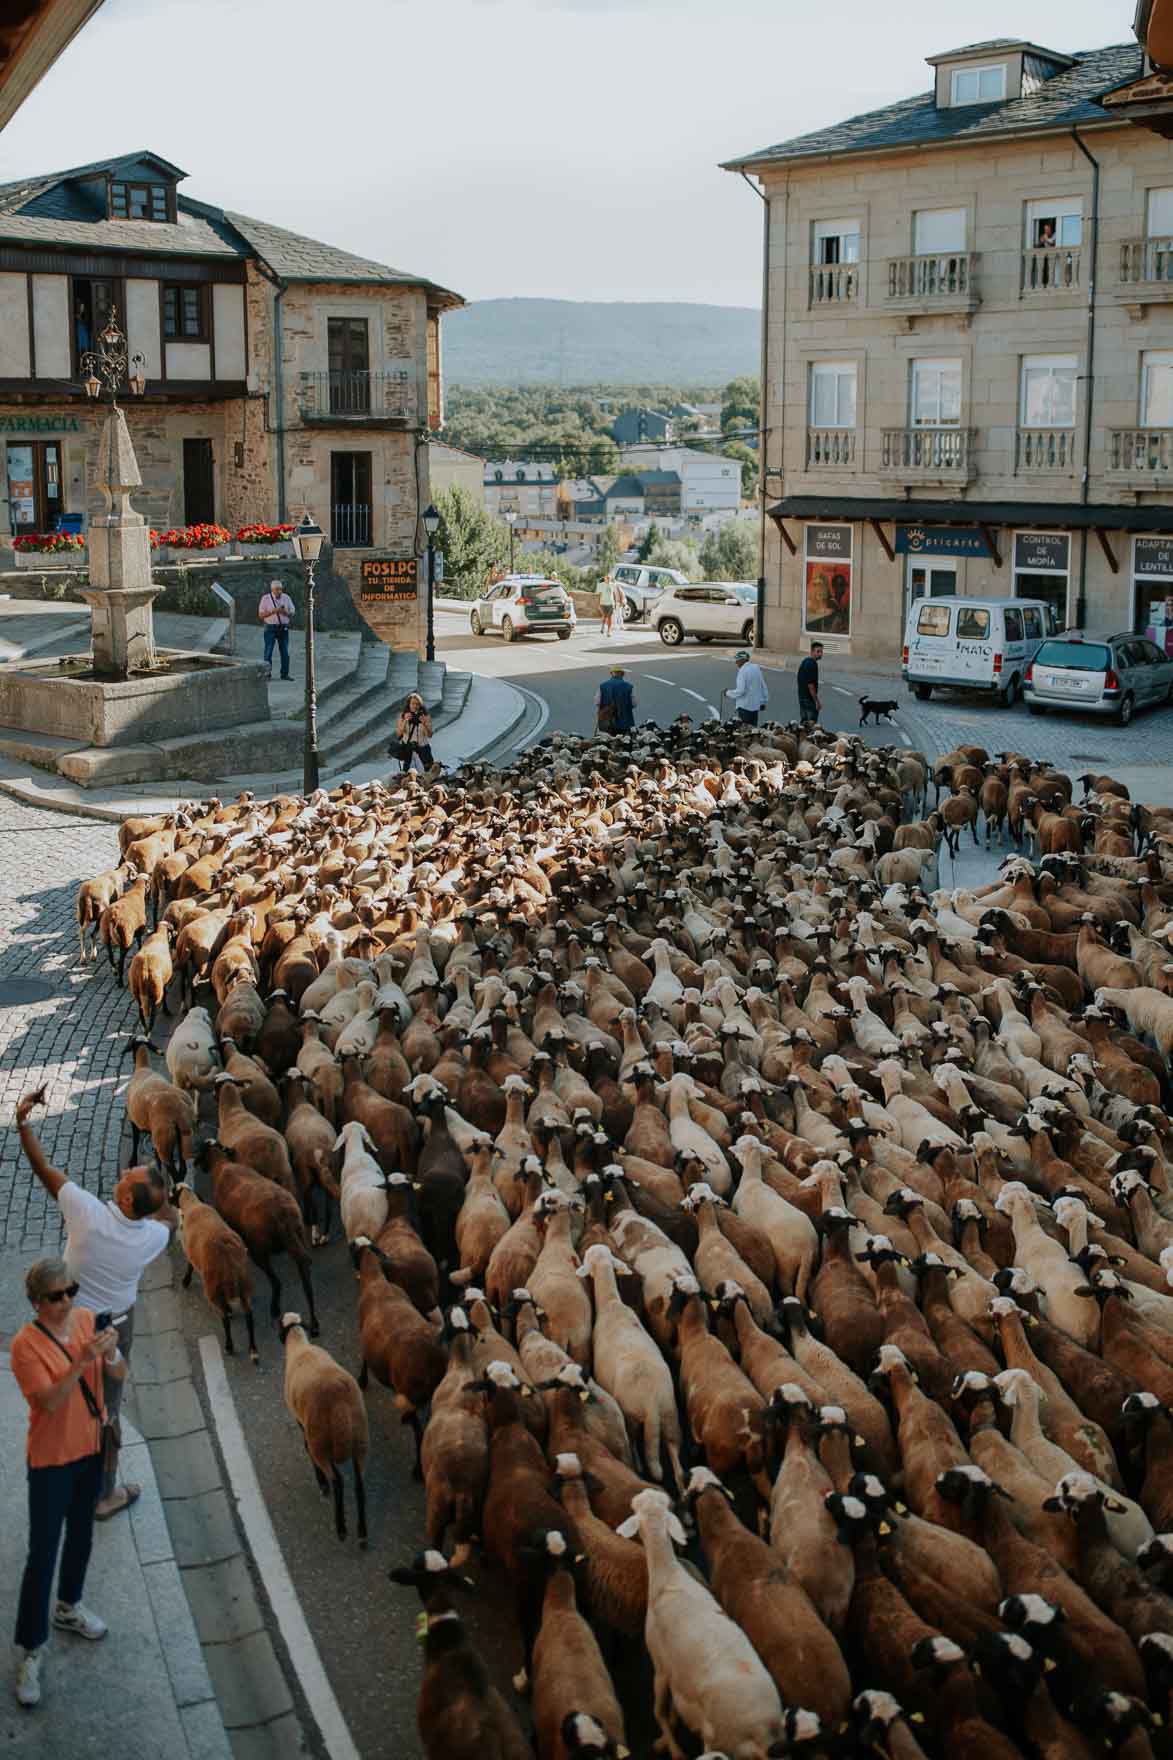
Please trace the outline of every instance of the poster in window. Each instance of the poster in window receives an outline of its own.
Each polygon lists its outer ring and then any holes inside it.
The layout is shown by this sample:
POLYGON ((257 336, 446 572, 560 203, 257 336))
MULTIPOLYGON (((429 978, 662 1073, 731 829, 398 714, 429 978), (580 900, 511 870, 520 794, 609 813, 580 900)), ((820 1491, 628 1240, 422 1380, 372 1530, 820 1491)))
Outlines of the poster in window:
POLYGON ((812 526, 807 528, 803 617, 804 632, 814 635, 845 636, 850 635, 852 574, 852 530, 850 526, 812 526))

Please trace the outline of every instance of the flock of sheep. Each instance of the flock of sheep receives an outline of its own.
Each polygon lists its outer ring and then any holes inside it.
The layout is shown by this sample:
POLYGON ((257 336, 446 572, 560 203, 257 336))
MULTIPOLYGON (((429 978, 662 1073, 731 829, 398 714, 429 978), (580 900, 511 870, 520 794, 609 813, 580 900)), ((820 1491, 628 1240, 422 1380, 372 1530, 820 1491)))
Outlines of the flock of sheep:
POLYGON ((184 1248, 233 1350, 234 1317, 244 1315, 254 1357, 253 1270, 267 1278, 285 1349, 285 1395, 343 1539, 350 1481, 364 1545, 368 1377, 385 1387, 414 1434, 427 1511, 420 1555, 390 1573, 423 1601, 419 1731, 430 1760, 567 1760, 650 1751, 742 1760, 785 1754, 1067 1760, 1166 1753, 1173 1677, 1173 867, 1173 814, 1141 808, 1107 776, 1071 783, 1020 754, 959 750, 939 763, 820 732, 679 724, 616 741, 556 737, 511 764, 427 788, 413 777, 303 797, 206 803, 121 827, 119 866, 81 887, 78 931, 127 971, 142 1020, 126 1102, 136 1156, 147 1141, 176 1184, 184 1248), (490 1570, 510 1588, 524 1660, 512 1694, 500 1690, 459 1613, 467 1576, 490 1570), (1000 837, 1031 842, 978 891, 935 891, 937 854, 980 810, 1000 837), (314 1248, 351 1254, 357 1303, 322 1348, 313 1285, 314 1248), (170 997, 182 1011, 160 1069, 149 1035, 170 997), (281 1309, 283 1254, 301 1280, 305 1314, 281 1309))

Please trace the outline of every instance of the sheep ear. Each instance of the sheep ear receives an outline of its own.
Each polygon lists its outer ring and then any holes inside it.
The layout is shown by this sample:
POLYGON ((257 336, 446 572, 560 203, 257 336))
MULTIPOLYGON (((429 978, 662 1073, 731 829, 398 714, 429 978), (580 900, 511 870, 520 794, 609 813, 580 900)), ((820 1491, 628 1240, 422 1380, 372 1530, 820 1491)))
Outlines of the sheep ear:
POLYGON ((676 1515, 669 1513, 667 1521, 667 1528, 670 1538, 681 1546, 687 1545, 687 1536, 683 1527, 676 1515))
POLYGON ((627 1518, 615 1531, 618 1536, 627 1539, 633 1539, 638 1538, 640 1529, 639 1517, 634 1515, 627 1518))

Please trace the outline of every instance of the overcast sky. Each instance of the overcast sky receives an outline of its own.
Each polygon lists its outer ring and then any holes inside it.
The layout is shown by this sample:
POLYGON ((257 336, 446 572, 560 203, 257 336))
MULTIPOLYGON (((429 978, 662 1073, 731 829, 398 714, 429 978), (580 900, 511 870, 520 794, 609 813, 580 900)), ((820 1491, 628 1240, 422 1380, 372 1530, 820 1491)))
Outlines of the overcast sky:
POLYGON ((1131 40, 1132 0, 903 0, 897 9, 868 0, 368 0, 107 0, 0 138, 0 179, 56 169, 145 147, 188 170, 187 194, 293 228, 453 287, 471 299, 510 295, 759 303, 761 205, 740 180, 717 169, 718 162, 928 88, 924 56, 985 37, 1022 35, 1067 52, 1131 40))

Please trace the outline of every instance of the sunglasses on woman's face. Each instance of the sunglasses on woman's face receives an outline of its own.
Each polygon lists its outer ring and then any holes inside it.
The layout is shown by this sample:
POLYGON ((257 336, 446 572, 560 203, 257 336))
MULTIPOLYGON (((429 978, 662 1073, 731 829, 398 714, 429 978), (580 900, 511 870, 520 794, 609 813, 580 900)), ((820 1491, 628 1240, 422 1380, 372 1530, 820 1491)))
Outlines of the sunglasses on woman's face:
POLYGON ((47 1301, 56 1303, 68 1299, 72 1300, 78 1293, 80 1285, 76 1282, 62 1288, 44 1292, 41 1299, 47 1301))

